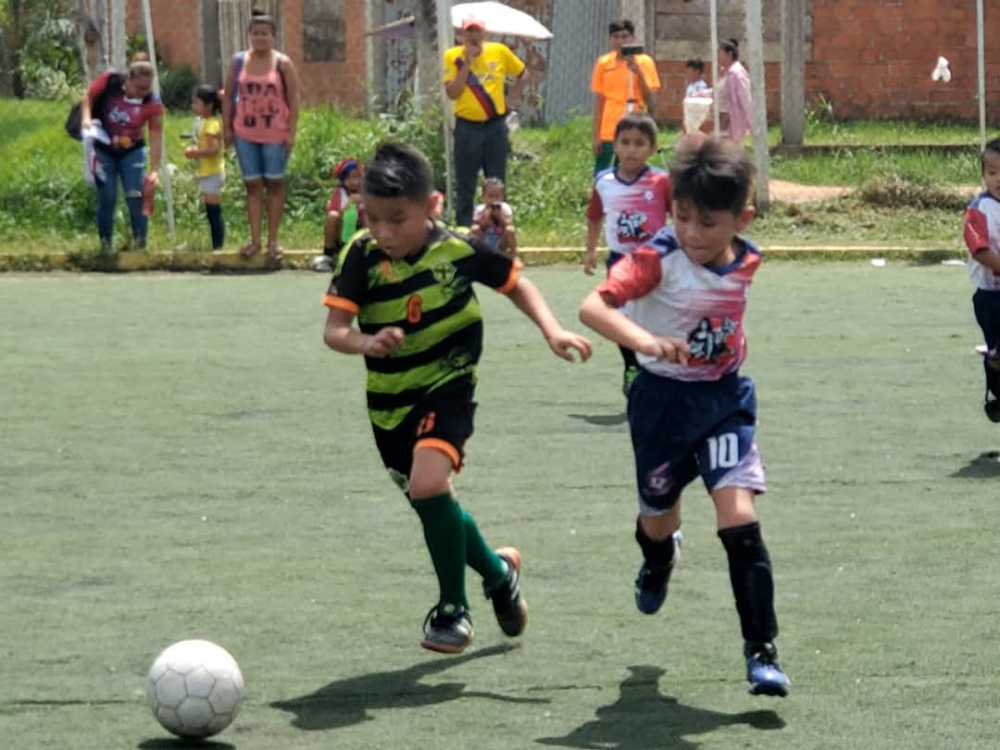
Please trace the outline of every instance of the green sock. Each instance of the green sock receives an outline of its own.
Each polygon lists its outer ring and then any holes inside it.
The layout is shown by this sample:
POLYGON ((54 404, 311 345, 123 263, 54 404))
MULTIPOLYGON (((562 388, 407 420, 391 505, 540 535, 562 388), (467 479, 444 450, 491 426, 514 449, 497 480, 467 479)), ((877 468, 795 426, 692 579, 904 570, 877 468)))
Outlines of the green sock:
POLYGON ((462 509, 450 494, 446 493, 410 502, 422 522, 426 542, 440 586, 440 603, 469 606, 465 591, 466 531, 462 509))
POLYGON ((492 588, 501 583, 506 574, 506 564, 487 544, 480 532, 472 515, 466 509, 461 509, 465 530, 467 564, 481 575, 488 588, 492 588))

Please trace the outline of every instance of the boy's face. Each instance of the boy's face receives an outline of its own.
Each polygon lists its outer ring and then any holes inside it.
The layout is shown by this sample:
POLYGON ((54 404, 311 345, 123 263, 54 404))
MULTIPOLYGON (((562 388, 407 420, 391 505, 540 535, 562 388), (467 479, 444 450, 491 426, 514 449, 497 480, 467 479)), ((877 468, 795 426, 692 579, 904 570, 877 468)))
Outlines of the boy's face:
POLYGON ((422 249, 433 226, 432 218, 436 200, 430 195, 420 198, 414 198, 402 196, 388 198, 365 194, 364 201, 369 231, 376 240, 383 251, 394 260, 402 259, 422 249))
POLYGON ((619 52, 624 44, 631 44, 634 40, 634 35, 626 30, 621 30, 610 34, 609 40, 611 51, 619 52))
POLYGON ((642 170, 656 149, 655 144, 641 131, 634 129, 624 129, 616 137, 614 143, 614 151, 620 163, 620 167, 633 174, 642 170))
POLYGON ((675 229, 683 251, 693 263, 704 266, 724 266, 734 261, 736 256, 732 244, 734 237, 745 229, 754 216, 754 208, 748 207, 738 214, 725 210, 708 210, 697 206, 689 199, 674 200, 673 212, 675 229))
POLYGON ((348 193, 357 193, 361 190, 363 177, 360 169, 354 167, 343 180, 343 185, 348 193))
POLYGON ((483 193, 484 203, 489 204, 501 202, 504 200, 504 192, 502 188, 495 186, 484 187, 483 193))
POLYGON ((983 158, 983 162, 982 175, 984 184, 988 192, 995 198, 1000 200, 1000 154, 992 151, 986 151, 983 158))

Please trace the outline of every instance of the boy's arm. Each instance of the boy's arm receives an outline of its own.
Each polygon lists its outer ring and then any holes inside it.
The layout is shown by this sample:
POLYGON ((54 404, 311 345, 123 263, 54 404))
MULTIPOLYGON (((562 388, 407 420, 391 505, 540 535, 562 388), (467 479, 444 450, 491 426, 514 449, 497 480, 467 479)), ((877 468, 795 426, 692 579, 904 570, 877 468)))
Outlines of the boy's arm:
POLYGON ((612 342, 634 351, 664 360, 686 364, 690 353, 687 343, 679 339, 656 336, 632 321, 621 312, 617 301, 610 293, 594 290, 584 299, 579 311, 579 318, 582 323, 612 342))
POLYGON ((988 222, 985 214, 977 208, 970 208, 965 212, 963 235, 967 246, 974 260, 996 272, 1000 273, 1000 252, 996 249, 992 249, 988 229, 988 222))
POLYGON ((588 219, 586 252, 584 263, 584 270, 587 275, 593 275, 597 260, 596 255, 596 249, 602 227, 602 220, 596 220, 588 219))
POLYGON ((507 294, 517 308, 533 321, 543 333, 549 346, 556 355, 571 362, 576 360, 570 350, 575 349, 580 355, 582 361, 589 359, 592 351, 590 342, 583 336, 564 330, 555 317, 541 293, 533 283, 523 276, 519 276, 515 285, 507 294))
POLYGON ((362 354, 369 357, 384 357, 402 345, 405 339, 403 329, 392 326, 383 328, 373 335, 362 333, 353 327, 354 314, 344 309, 330 307, 324 334, 324 342, 330 348, 345 354, 362 354))

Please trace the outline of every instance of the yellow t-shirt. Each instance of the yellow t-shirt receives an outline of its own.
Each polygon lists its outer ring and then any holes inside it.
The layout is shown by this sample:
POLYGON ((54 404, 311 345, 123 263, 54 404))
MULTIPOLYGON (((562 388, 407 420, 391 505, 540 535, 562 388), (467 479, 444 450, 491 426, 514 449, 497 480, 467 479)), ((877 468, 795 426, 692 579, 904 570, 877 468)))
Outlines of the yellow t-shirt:
POLYGON ((210 149, 209 137, 213 136, 220 151, 214 156, 198 158, 197 177, 207 177, 225 172, 224 151, 221 117, 217 115, 209 118, 202 119, 197 130, 196 145, 198 149, 210 149))
MULTIPOLYGON (((518 77, 524 70, 526 66, 506 45, 496 42, 484 42, 482 53, 474 60, 467 84, 455 102, 455 115, 459 118, 476 122, 482 122, 507 113, 504 91, 506 76, 518 77)), ((446 50, 444 58, 444 80, 446 84, 455 79, 459 71, 458 61, 465 62, 462 56, 465 46, 456 46, 446 50)))
MULTIPOLYGON (((644 100, 637 76, 631 72, 623 59, 619 59, 616 52, 609 52, 599 57, 595 65, 592 78, 591 89, 594 93, 604 97, 604 105, 600 128, 600 137, 602 141, 613 141, 615 128, 618 122, 626 113, 629 99, 635 99, 634 111, 648 111, 648 106, 644 100)), ((661 85, 654 60, 647 54, 636 55, 636 61, 650 90, 654 91, 660 89, 661 85)))

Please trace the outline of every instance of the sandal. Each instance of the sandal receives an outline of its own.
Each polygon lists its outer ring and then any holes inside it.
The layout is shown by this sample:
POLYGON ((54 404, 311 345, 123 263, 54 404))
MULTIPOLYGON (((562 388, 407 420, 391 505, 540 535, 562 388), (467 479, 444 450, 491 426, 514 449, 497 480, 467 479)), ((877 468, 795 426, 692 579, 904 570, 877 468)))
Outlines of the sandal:
POLYGON ((239 251, 240 256, 244 258, 250 258, 252 257, 261 251, 261 247, 259 243, 247 242, 239 251))
POLYGON ((267 254, 270 259, 275 260, 280 260, 283 256, 283 249, 276 243, 269 243, 268 248, 267 254))

